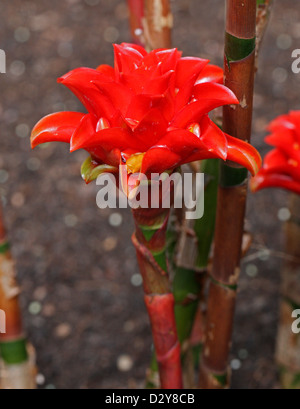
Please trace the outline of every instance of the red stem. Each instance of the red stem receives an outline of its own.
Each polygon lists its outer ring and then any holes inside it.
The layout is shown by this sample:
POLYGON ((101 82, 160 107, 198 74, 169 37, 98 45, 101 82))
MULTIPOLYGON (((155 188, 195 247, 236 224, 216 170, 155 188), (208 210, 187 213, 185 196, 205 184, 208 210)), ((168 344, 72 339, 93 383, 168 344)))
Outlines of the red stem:
POLYGON ((180 345, 178 340, 176 326, 174 311, 174 306, 175 302, 173 294, 168 294, 162 295, 145 295, 145 301, 151 323, 154 343, 155 347, 157 360, 159 364, 161 384, 162 389, 182 389, 182 378, 180 361, 181 357, 180 345))
POLYGON ((142 20, 144 16, 144 0, 127 0, 130 14, 130 21, 131 33, 133 41, 143 46, 141 38, 143 31, 143 25, 142 20))
POLYGON ((137 257, 143 278, 143 282, 145 297, 145 301, 149 316, 152 330, 154 344, 157 358, 162 389, 183 389, 181 362, 181 356, 180 345, 178 340, 174 309, 174 297, 172 293, 167 269, 166 256, 166 232, 170 211, 169 209, 153 209, 138 209, 133 211, 136 227, 136 231, 132 239, 137 251, 137 257))

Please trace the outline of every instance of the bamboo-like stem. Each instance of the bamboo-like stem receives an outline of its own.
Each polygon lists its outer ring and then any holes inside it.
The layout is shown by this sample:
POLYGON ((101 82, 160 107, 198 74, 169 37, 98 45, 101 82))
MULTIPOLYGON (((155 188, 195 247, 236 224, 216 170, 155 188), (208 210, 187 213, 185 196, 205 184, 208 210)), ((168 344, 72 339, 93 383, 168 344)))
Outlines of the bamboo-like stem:
POLYGON ((159 48, 171 48, 171 35, 173 24, 173 17, 170 5, 170 0, 127 0, 130 14, 130 20, 131 34, 134 42, 143 45, 146 49, 148 51, 159 48))
MULTIPOLYGON (((203 354, 201 364, 200 387, 206 389, 218 389, 227 387, 229 383, 228 363, 231 341, 237 287, 240 271, 240 262, 244 224, 247 190, 247 171, 232 163, 226 163, 221 166, 221 173, 218 197, 215 237, 215 245, 208 303, 208 309, 203 354)), ((256 0, 227 0, 225 60, 225 84, 236 94, 241 104, 237 107, 225 107, 223 114, 223 131, 243 140, 250 141, 252 120, 255 61, 256 21, 256 0)))
MULTIPOLYGON (((154 344, 162 389, 182 389, 183 386, 182 381, 181 358, 180 344, 178 338, 174 310, 175 300, 172 292, 168 274, 167 251, 166 233, 170 213, 170 209, 164 209, 161 204, 159 209, 144 209, 140 208, 133 211, 136 228, 136 232, 133 236, 133 242, 137 251, 137 257, 143 279, 143 284, 145 297, 145 301, 151 324, 154 344)), ((164 194, 174 194, 171 192, 164 192, 164 194)))
POLYGON ((139 44, 144 45, 143 23, 144 13, 144 0, 127 0, 130 16, 130 23, 131 33, 133 41, 139 44))
POLYGON ((0 353, 4 368, 2 368, 4 375, 2 376, 1 385, 2 388, 18 389, 33 389, 35 386, 34 376, 35 376, 32 364, 29 359, 26 342, 23 331, 21 313, 19 303, 19 289, 16 282, 16 275, 15 266, 9 250, 9 245, 6 238, 6 234, 3 221, 1 205, 0 206, 0 310, 4 311, 5 315, 5 333, 0 334, 0 353))
MULTIPOLYGON (((205 237, 206 239, 199 240, 199 255, 203 254, 204 250, 204 258, 202 255, 202 268, 207 267, 209 251, 213 240, 213 232, 215 224, 217 196, 218 191, 217 184, 213 181, 218 178, 218 171, 219 167, 216 160, 214 161, 203 161, 209 163, 201 170, 212 177, 212 179, 205 194, 205 213, 204 218, 196 222, 200 228, 200 237, 205 237)), ((273 0, 257 0, 257 6, 256 31, 257 35, 256 48, 256 65, 258 62, 258 57, 261 46, 268 24, 273 0)), ((198 313, 195 320, 191 343, 202 346, 203 342, 203 330, 205 323, 205 315, 200 305, 198 313)), ((244 234, 243 240, 242 257, 248 252, 251 242, 251 238, 249 241, 249 235, 244 234)), ((220 122, 218 126, 222 126, 222 115, 221 118, 216 118, 216 121, 220 122)))
POLYGON ((280 317, 276 353, 276 359, 280 369, 280 377, 283 388, 290 389, 300 389, 300 335, 293 333, 292 328, 293 322, 297 319, 292 317, 293 310, 300 309, 300 264, 298 260, 300 259, 300 196, 292 194, 290 208, 291 212, 291 216, 290 220, 286 222, 285 229, 286 240, 285 251, 291 257, 285 260, 282 268, 281 277, 281 294, 280 317))
POLYGON ((144 0, 145 9, 144 10, 143 26, 145 47, 148 51, 159 48, 171 48, 171 33, 173 25, 173 16, 171 10, 170 4, 170 0, 144 0))

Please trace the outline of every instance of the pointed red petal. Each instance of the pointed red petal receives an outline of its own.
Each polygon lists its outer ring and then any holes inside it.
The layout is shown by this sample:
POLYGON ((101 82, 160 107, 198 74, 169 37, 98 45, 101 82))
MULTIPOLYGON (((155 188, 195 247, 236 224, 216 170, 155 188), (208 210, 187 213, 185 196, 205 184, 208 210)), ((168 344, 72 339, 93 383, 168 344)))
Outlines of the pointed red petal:
POLYGON ((88 142, 88 141, 92 140, 96 132, 96 130, 97 120, 95 116, 91 114, 86 114, 82 119, 79 125, 73 135, 70 142, 70 151, 73 152, 79 149, 81 149, 85 147, 88 142))
POLYGON ((282 152, 277 149, 273 149, 272 151, 268 152, 264 159, 263 164, 263 169, 269 173, 273 172, 278 173, 281 173, 277 170, 287 168, 288 163, 288 159, 287 158, 282 152))
MULTIPOLYGON (((218 104, 222 103, 222 105, 233 104, 240 104, 237 98, 235 95, 230 89, 223 85, 215 83, 200 83, 194 87, 194 96, 198 101, 213 100, 218 104)), ((219 106, 221 105, 216 105, 219 106)))
POLYGON ((266 143, 279 149, 287 156, 290 158, 300 162, 300 141, 298 141, 296 130, 286 129, 283 131, 277 131, 273 133, 265 138, 266 143))
POLYGON ((270 132, 284 131, 289 130, 295 130, 296 126, 295 125, 291 120, 290 116, 288 114, 286 115, 282 115, 273 120, 270 124, 268 128, 270 132))
POLYGON ((143 75, 143 73, 136 71, 133 73, 124 73, 120 74, 120 81, 124 86, 128 88, 132 91, 137 94, 141 94, 143 92, 143 88, 145 84, 145 83, 148 79, 147 77, 143 75))
POLYGON ((103 66, 99 66, 97 70, 85 67, 78 68, 70 71, 58 79, 58 83, 61 83, 65 85, 70 85, 68 84, 74 85, 79 82, 87 84, 93 80, 110 80, 111 74, 110 67, 105 65, 103 66))
POLYGON ((165 93, 164 97, 161 102, 159 108, 161 110, 162 114, 168 123, 172 123, 171 122, 174 116, 175 110, 175 101, 171 89, 170 89, 165 93))
POLYGON ((213 82, 221 84, 223 84, 223 80, 224 74, 223 69, 217 66, 209 64, 202 70, 196 82, 196 86, 198 84, 209 82, 213 82))
MULTIPOLYGON (((182 162, 182 164, 188 163, 201 160, 208 159, 217 158, 221 159, 226 160, 228 151, 227 143, 227 139, 224 133, 206 116, 202 120, 199 126, 199 139, 201 144, 198 148, 193 150, 190 155, 185 158, 182 162)), ((191 129, 196 129, 192 125, 191 129)))
POLYGON ((179 165, 181 161, 181 156, 178 154, 172 151, 166 147, 155 147, 147 151, 144 157, 142 164, 141 173, 145 174, 154 173, 163 173, 164 171, 172 169, 179 165))
POLYGON ((153 108, 148 111, 144 117, 143 117, 134 131, 134 135, 140 143, 140 149, 143 153, 156 144, 165 133, 167 128, 168 124, 161 112, 159 108, 153 108))
POLYGON ((209 159, 220 159, 219 155, 217 153, 213 152, 209 152, 205 150, 200 150, 193 153, 189 156, 184 159, 181 163, 181 165, 186 164, 197 161, 209 159))
POLYGON ((158 59, 161 64, 161 70, 163 74, 169 72, 170 70, 174 70, 177 65, 177 64, 181 57, 182 53, 180 52, 175 48, 176 49, 170 49, 158 51, 157 50, 156 55, 158 59))
POLYGON ((208 113, 214 109, 221 106, 231 104, 238 104, 239 102, 231 90, 224 86, 219 84, 213 83, 203 83, 195 86, 195 97, 197 100, 184 107, 177 115, 171 123, 171 127, 178 128, 183 128, 187 126, 193 122, 199 122, 199 121, 203 115, 208 113))
POLYGON ((115 64, 117 68, 118 73, 128 73, 134 71, 138 65, 139 65, 143 58, 144 57, 136 48, 120 46, 121 45, 114 44, 115 56, 115 64))
POLYGON ((150 80, 145 84, 144 85, 143 94, 164 94, 168 88, 170 84, 170 80, 173 75, 174 77, 174 71, 169 71, 163 75, 150 80))
POLYGON ((285 175, 265 173, 264 171, 260 171, 255 177, 250 179, 250 187, 253 192, 256 192, 262 189, 267 188, 282 188, 293 192, 300 195, 300 182, 294 180, 290 177, 285 175))
POLYGON ((113 150, 109 152, 105 152, 101 147, 92 147, 94 148, 90 148, 86 149, 96 161, 100 163, 104 163, 108 165, 113 166, 118 168, 121 158, 121 154, 120 150, 116 149, 113 149, 113 150))
POLYGON ((128 88, 121 84, 116 82, 107 83, 99 81, 92 81, 106 96, 111 102, 115 109, 121 110, 120 111, 124 117, 126 113, 131 100, 134 95, 132 91, 128 88))
POLYGON ((258 173, 259 169, 261 168, 262 160, 260 155, 256 149, 250 144, 233 137, 229 135, 225 134, 227 139, 228 145, 228 153, 227 160, 237 163, 241 165, 249 170, 253 176, 258 173))
POLYGON ((141 68, 147 72, 149 72, 149 70, 157 70, 158 67, 159 69, 160 75, 162 74, 161 70, 161 66, 158 64, 159 62, 157 55, 158 50, 153 50, 155 51, 152 51, 145 56, 141 65, 141 68))
POLYGON ((55 142, 57 141, 69 143, 72 136, 75 131, 76 130, 85 114, 80 113, 76 112, 61 112, 46 116, 37 123, 34 128, 31 135, 31 145, 34 149, 37 145, 49 142, 55 142))
POLYGON ((108 152, 112 151, 113 149, 117 149, 121 151, 125 150, 130 148, 135 150, 135 152, 139 150, 139 144, 137 140, 133 137, 131 133, 123 129, 119 128, 108 128, 95 133, 92 138, 85 141, 83 145, 76 146, 76 149, 82 149, 90 150, 93 148, 101 148, 108 152))
POLYGON ((187 82, 191 80, 195 83, 196 79, 204 68, 208 63, 210 61, 204 59, 188 57, 180 59, 177 65, 176 72, 176 87, 180 89, 180 88, 185 86, 187 82))
POLYGON ((144 56, 144 57, 148 54, 146 50, 141 46, 136 44, 128 43, 122 43, 121 46, 125 48, 129 48, 134 49, 144 56))
POLYGON ((298 111, 290 111, 289 116, 291 120, 295 126, 295 130, 297 137, 297 138, 300 143, 300 112, 298 111))
POLYGON ((269 173, 285 175, 290 177, 297 181, 300 181, 300 163, 295 160, 290 158, 283 153, 277 149, 274 149, 265 156, 262 170, 266 173, 269 173))
POLYGON ((286 129, 278 130, 269 135, 265 138, 265 142, 270 145, 281 149, 284 150, 286 149, 287 145, 292 147, 296 141, 297 143, 296 136, 294 130, 289 129, 285 128, 286 129))
POLYGON ((166 147, 172 151, 177 153, 183 157, 185 157, 193 151, 197 149, 201 150, 205 149, 203 144, 200 138, 193 133, 188 130, 180 129, 167 132, 164 137, 158 141, 157 145, 160 147, 166 147))
POLYGON ((208 60, 197 59, 193 58, 182 58, 177 65, 175 81, 175 87, 178 91, 175 101, 175 107, 176 111, 179 111, 187 105, 191 99, 192 91, 195 84, 196 79, 199 74, 207 64, 208 60))
POLYGON ((162 172, 173 168, 181 164, 186 163, 186 158, 190 157, 194 153, 198 151, 207 152, 201 140, 193 133, 187 130, 175 130, 169 132, 157 142, 156 146, 154 146, 148 151, 146 153, 143 161, 142 170, 149 172, 149 170, 157 172, 162 172))
MULTIPOLYGON (((153 108, 157 107, 165 96, 161 95, 135 95, 130 102, 129 106, 124 119, 128 125, 132 130, 136 129, 140 122, 149 112, 153 108)), ((151 129, 148 130, 151 131, 151 129)))
POLYGON ((205 116, 202 120, 200 124, 200 131, 201 129, 200 139, 204 146, 208 152, 216 154, 220 159, 226 160, 228 151, 227 144, 227 139, 221 129, 210 120, 208 116, 205 116))
POLYGON ((175 112, 179 112, 185 107, 188 105, 192 98, 192 90, 194 86, 194 80, 193 78, 186 82, 185 86, 180 88, 181 89, 175 89, 175 85, 172 89, 171 87, 171 91, 172 93, 172 90, 175 95, 177 91, 178 92, 176 96, 175 97, 175 112))
POLYGON ((114 68, 108 65, 99 65, 96 70, 102 74, 109 78, 113 81, 115 80, 115 72, 114 68))
POLYGON ((99 117, 103 116, 110 119, 116 115, 116 111, 108 98, 100 93, 98 88, 91 82, 95 80, 107 82, 111 81, 108 77, 95 70, 93 70, 86 68, 80 68, 70 72, 59 79, 58 82, 61 83, 70 89, 78 98, 90 113, 94 113, 99 117))

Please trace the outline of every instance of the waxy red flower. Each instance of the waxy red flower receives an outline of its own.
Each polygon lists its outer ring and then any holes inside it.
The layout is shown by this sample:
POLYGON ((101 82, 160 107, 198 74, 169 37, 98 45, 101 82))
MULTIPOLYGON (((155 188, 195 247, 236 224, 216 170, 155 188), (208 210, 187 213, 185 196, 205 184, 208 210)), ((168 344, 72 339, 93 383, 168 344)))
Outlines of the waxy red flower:
POLYGON ((280 116, 271 123, 269 127, 270 135, 266 137, 265 141, 270 145, 276 147, 265 156, 262 169, 251 181, 251 190, 256 191, 266 188, 277 187, 286 189, 294 192, 300 194, 300 111, 291 111, 289 114, 280 116))
POLYGON ((95 70, 87 68, 75 69, 58 80, 72 91, 80 100, 89 113, 65 112, 56 113, 43 118, 33 129, 31 139, 33 147, 46 142, 60 141, 70 143, 71 152, 84 148, 92 156, 84 163, 82 172, 87 183, 103 172, 117 172, 119 164, 127 164, 128 173, 159 173, 174 169, 183 164, 202 159, 217 158, 234 161, 249 169, 252 174, 256 173, 260 166, 260 157, 256 150, 248 144, 223 133, 209 118, 208 113, 218 107, 229 104, 239 104, 238 100, 230 90, 220 83, 223 77, 222 69, 208 64, 207 60, 196 58, 183 58, 177 49, 161 49, 148 53, 142 47, 131 44, 115 45, 115 68, 103 64, 95 70))

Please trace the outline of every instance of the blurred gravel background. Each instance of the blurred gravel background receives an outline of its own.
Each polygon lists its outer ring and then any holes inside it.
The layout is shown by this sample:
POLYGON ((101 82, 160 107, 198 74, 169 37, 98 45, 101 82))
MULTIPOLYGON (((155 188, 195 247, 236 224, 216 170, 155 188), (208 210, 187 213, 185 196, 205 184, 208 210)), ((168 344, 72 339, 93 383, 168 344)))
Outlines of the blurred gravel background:
MULTIPOLYGON (((22 303, 27 334, 37 350, 40 387, 45 388, 116 388, 143 387, 143 380, 151 352, 151 338, 142 295, 141 283, 130 238, 133 228, 129 211, 100 211, 96 205, 97 186, 93 184, 87 187, 80 177, 80 165, 86 156, 84 152, 68 155, 68 147, 58 144, 31 151, 29 141, 30 129, 43 115, 60 110, 82 110, 81 106, 69 91, 56 83, 57 77, 78 66, 95 67, 101 63, 113 64, 113 54, 111 42, 130 41, 125 1, 115 0, 31 0, 5 0, 0 3, 0 46, 7 54, 7 75, 1 74, 1 93, 0 192, 5 204, 5 217, 23 291, 22 303)), ((267 191, 250 197, 246 224, 254 237, 253 247, 244 262, 237 309, 232 360, 233 388, 277 388, 277 375, 273 360, 277 318, 279 272, 281 259, 282 221, 286 215, 287 193, 267 191)), ((299 89, 300 76, 291 72, 291 51, 300 47, 300 12, 298 0, 277 1, 262 51, 255 95, 254 144, 264 154, 267 150, 263 140, 268 120, 291 109, 300 109, 299 89)), ((224 1, 172 0, 175 19, 174 44, 186 54, 210 58, 212 62, 221 65, 223 56, 224 1)))

